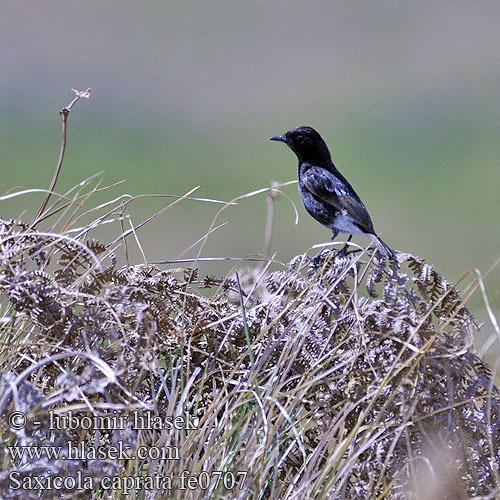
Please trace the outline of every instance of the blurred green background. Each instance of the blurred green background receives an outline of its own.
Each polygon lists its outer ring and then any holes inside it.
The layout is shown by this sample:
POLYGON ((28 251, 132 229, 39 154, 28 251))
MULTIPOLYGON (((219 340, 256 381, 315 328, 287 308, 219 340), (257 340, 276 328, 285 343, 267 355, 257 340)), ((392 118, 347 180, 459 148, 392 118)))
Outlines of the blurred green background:
MULTIPOLYGON (((329 1, 141 1, 16 1, 3 4, 0 25, 2 55, 0 142, 1 147, 2 191, 48 187, 56 164, 60 139, 59 109, 72 100, 71 88, 93 87, 92 99, 78 103, 69 117, 68 151, 56 191, 61 194, 88 176, 103 170, 104 184, 126 181, 95 198, 95 203, 123 194, 158 193, 180 195, 199 184, 196 196, 229 200, 275 181, 288 181, 296 178, 296 157, 284 146, 267 139, 297 125, 312 125, 325 137, 337 167, 349 179, 369 209, 376 229, 391 247, 423 256, 452 282, 477 267, 484 273, 500 255, 500 231, 498 222, 500 91, 500 5, 497 1, 377 2, 329 1)), ((185 200, 138 232, 148 260, 173 259, 205 233, 219 206, 185 200)), ((265 195, 259 195, 225 211, 219 221, 229 223, 211 236, 202 256, 243 256, 262 252, 266 210, 265 195)), ((283 189, 299 207, 300 221, 296 227, 290 203, 282 196, 277 202, 272 248, 282 262, 331 237, 328 231, 312 220, 302 209, 295 184, 283 189)), ((32 194, 1 203, 2 217, 14 217, 26 209, 32 218, 43 196, 32 194)), ((127 209, 135 224, 164 206, 168 200, 158 198, 138 200, 127 209)), ((498 266, 485 281, 492 308, 498 312, 500 299, 498 266)), ((480 320, 486 320, 483 337, 494 333, 479 293, 469 303, 480 320)), ((233 264, 205 264, 201 271, 224 275, 233 264)), ((120 232, 118 223, 107 226, 109 239, 120 232)), ((133 261, 140 262, 140 253, 132 251, 133 261)))

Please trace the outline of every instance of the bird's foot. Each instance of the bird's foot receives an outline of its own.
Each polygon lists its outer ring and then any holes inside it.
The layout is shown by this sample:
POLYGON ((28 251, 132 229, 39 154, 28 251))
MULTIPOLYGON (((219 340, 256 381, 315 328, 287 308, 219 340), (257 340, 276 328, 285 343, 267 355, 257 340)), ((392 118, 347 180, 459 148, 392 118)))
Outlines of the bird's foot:
POLYGON ((313 267, 316 268, 320 267, 321 263, 322 265, 323 255, 326 249, 324 247, 322 250, 318 252, 315 256, 311 258, 311 262, 313 267))
POLYGON ((337 251, 332 250, 325 248, 321 250, 318 254, 311 258, 312 267, 316 268, 320 267, 325 261, 328 257, 330 255, 335 259, 339 257, 342 258, 347 256, 351 252, 347 252, 346 246, 337 251))
POLYGON ((346 257, 350 255, 353 255, 362 250, 355 248, 351 250, 348 250, 349 246, 347 242, 341 249, 336 252, 335 257, 339 257, 342 258, 346 257))
POLYGON ((348 245, 346 243, 341 249, 336 252, 335 256, 338 257, 345 257, 347 256, 349 252, 347 250, 348 245))

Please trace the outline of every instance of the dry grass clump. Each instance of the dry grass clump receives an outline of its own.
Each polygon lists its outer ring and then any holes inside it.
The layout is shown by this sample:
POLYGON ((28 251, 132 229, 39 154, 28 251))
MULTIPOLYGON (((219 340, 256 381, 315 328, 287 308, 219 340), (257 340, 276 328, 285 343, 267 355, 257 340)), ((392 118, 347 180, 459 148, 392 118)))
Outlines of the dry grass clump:
POLYGON ((338 258, 331 252, 323 252, 318 268, 305 255, 294 258, 284 270, 269 272, 261 267, 242 269, 228 278, 199 277, 195 268, 161 268, 148 264, 118 268, 110 246, 89 238, 84 230, 77 239, 71 233, 42 232, 13 219, 0 224, 0 290, 2 299, 0 408, 2 448, 1 498, 88 498, 185 499, 370 499, 493 498, 500 493, 498 473, 500 447, 498 393, 485 364, 471 352, 471 337, 478 328, 455 288, 421 258, 399 253, 399 266, 365 253, 338 258), (123 429, 105 425, 59 429, 50 424, 55 415, 69 414, 91 417, 123 416, 123 429), (26 427, 17 430, 7 425, 7 417, 16 410, 27 415, 26 427), (22 446, 45 450, 37 457, 13 456, 11 450, 22 446), (63 459, 71 444, 85 446, 86 456, 63 459), (56 477, 89 479, 87 484, 67 482, 59 488, 47 479, 56 477), (151 421, 166 422, 176 417, 184 418, 184 426, 152 425, 151 421), (126 456, 113 457, 108 451, 114 446, 128 447, 126 456), (137 415, 153 419, 142 429, 133 423, 137 415), (198 479, 193 488, 182 489, 186 475, 198 479), (125 478, 137 480, 127 492, 125 478), (61 451, 58 457, 46 454, 49 448, 61 451), (23 488, 13 488, 12 473, 23 488), (46 482, 29 482, 35 476, 46 482))
MULTIPOLYGON (((500 494, 499 465, 500 459, 499 394, 484 363, 472 351, 472 335, 479 329, 454 286, 421 259, 401 252, 396 265, 364 252, 343 257, 324 251, 317 266, 305 255, 296 257, 280 271, 269 272, 267 265, 241 269, 227 277, 199 276, 196 268, 162 267, 149 264, 117 266, 114 250, 123 245, 128 263, 127 236, 179 201, 190 198, 196 187, 139 225, 124 230, 126 205, 134 198, 125 195, 83 212, 85 203, 100 187, 85 191, 96 179, 88 179, 49 205, 65 157, 67 116, 75 103, 91 94, 87 88, 62 109, 62 143, 53 180, 32 223, 0 220, 0 439, 0 498, 5 499, 170 499, 175 500, 434 499, 498 498, 500 494), (121 224, 121 236, 107 244, 91 238, 92 231, 114 220, 121 224), (49 219, 52 223, 45 232, 37 228, 49 219), (90 224, 78 227, 86 217, 95 217, 90 224)), ((216 228, 217 216, 236 200, 267 192, 269 206, 265 254, 271 242, 273 200, 280 186, 274 185, 223 204, 200 245, 216 228)))

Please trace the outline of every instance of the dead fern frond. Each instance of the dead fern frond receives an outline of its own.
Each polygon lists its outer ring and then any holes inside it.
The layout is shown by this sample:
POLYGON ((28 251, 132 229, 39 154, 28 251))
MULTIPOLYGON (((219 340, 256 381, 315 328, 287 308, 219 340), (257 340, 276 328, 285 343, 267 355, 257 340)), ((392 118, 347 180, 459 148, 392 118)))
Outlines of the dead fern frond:
MULTIPOLYGON (((319 269, 310 265, 306 256, 295 257, 284 269, 267 273, 260 268, 238 269, 238 278, 200 277, 197 268, 163 269, 147 264, 118 268, 108 246, 88 237, 85 245, 65 235, 41 233, 17 221, 0 221, 0 290, 8 321, 0 325, 0 332, 11 349, 0 361, 3 377, 0 387, 0 415, 19 408, 36 414, 41 426, 28 425, 23 435, 2 427, 2 440, 36 446, 47 444, 65 446, 68 440, 101 440, 156 446, 175 442, 186 459, 216 470, 224 462, 228 470, 258 470, 244 482, 245 491, 263 498, 377 498, 389 491, 393 499, 419 498, 418 481, 425 472, 415 464, 429 463, 439 469, 438 450, 451 450, 447 466, 468 496, 487 495, 500 486, 496 472, 500 461, 500 397, 486 365, 468 349, 471 335, 479 328, 454 286, 423 260, 408 254, 399 254, 399 266, 368 256, 340 258, 325 251, 319 269), (69 403, 99 416, 116 407, 125 415, 139 407, 163 418, 189 411, 200 420, 194 432, 159 433, 138 432, 128 426, 111 433, 48 430, 49 410, 64 412, 69 403)), ((98 484, 102 477, 115 474, 123 464, 116 460, 51 462, 53 473, 72 475, 81 469, 98 484)), ((178 477, 188 465, 172 459, 164 462, 162 472, 178 477)), ((38 473, 47 462, 41 459, 23 467, 23 478, 38 473)), ((5 471, 21 470, 5 453, 1 456, 5 471)), ((1 473, 2 498, 9 498, 7 474, 1 473)), ((158 461, 146 460, 140 465, 151 475, 158 461)))

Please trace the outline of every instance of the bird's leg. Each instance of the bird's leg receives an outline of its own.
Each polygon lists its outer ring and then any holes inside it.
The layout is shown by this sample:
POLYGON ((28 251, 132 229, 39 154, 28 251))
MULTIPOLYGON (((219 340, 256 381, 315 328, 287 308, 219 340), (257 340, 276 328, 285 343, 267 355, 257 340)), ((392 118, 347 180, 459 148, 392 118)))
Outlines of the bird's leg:
MULTIPOLYGON (((326 247, 324 247, 318 252, 316 256, 312 258, 312 260, 315 266, 318 266, 319 264, 321 254, 326 250, 326 247)), ((338 230, 332 230, 333 235, 332 236, 330 240, 332 243, 338 234, 339 233, 338 230)))
POLYGON ((350 234, 343 248, 338 251, 337 254, 338 256, 342 256, 343 257, 347 255, 347 250, 348 244, 351 240, 352 238, 352 234, 350 234))

